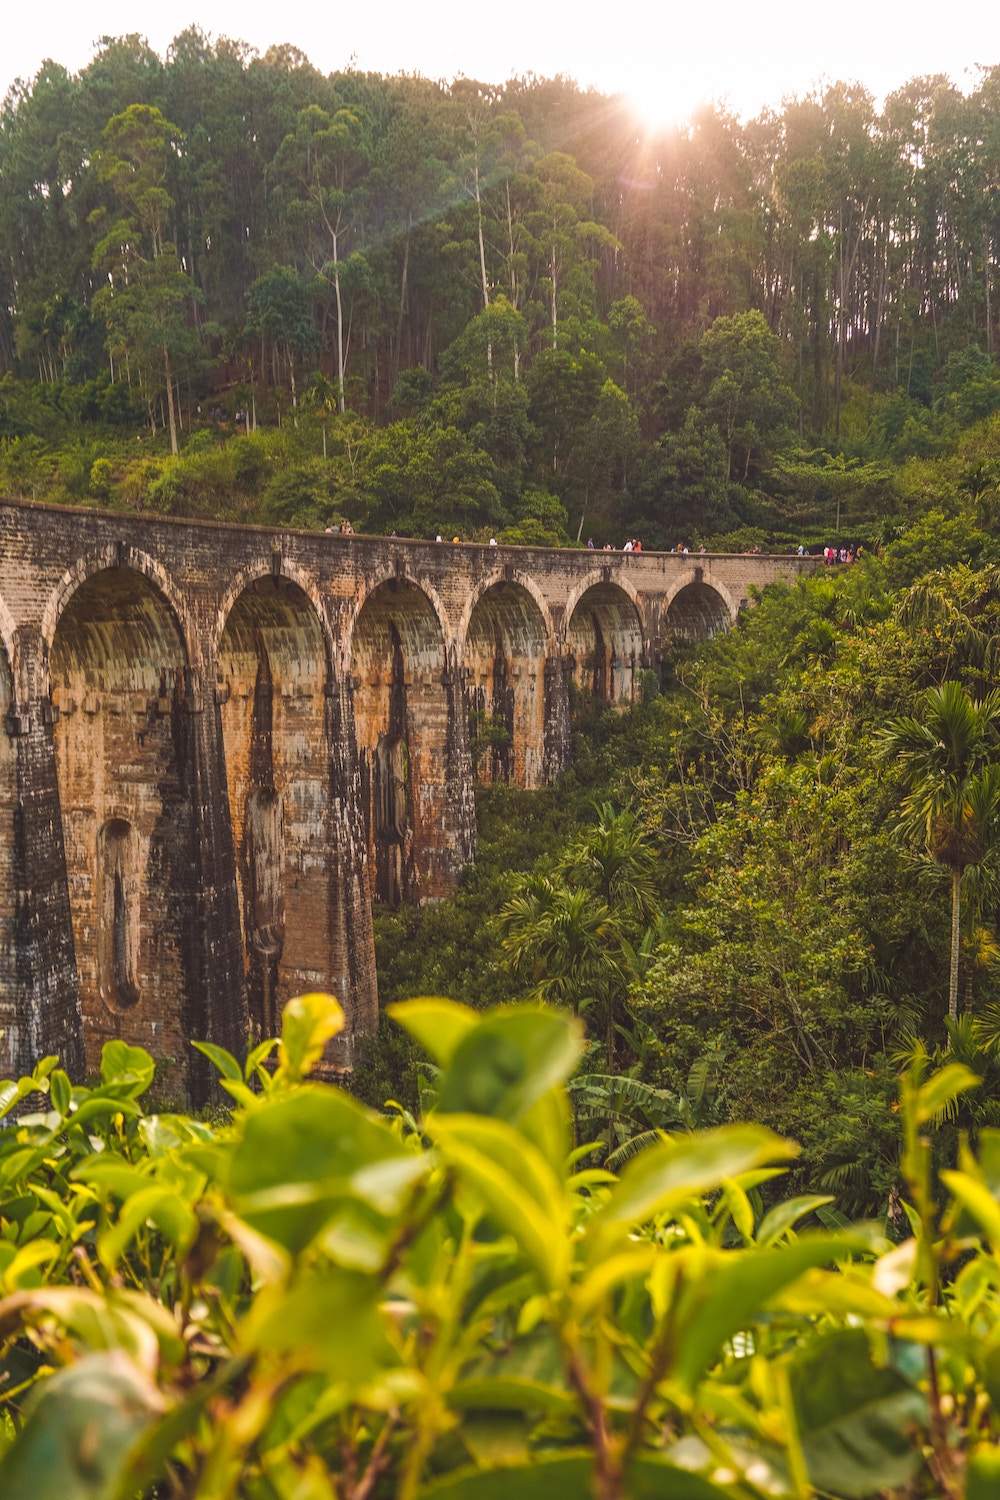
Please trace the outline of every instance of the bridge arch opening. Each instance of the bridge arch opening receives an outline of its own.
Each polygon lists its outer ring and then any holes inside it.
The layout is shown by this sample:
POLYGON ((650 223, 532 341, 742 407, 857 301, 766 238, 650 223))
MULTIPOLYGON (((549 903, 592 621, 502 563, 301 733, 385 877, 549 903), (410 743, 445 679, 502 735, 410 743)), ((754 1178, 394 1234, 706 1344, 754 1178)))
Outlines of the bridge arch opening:
POLYGON ((103 1042, 115 1036, 175 1058, 182 1086, 187 1070, 188 965, 191 959, 193 819, 186 772, 190 753, 185 696, 186 653, 177 617, 160 591, 144 575, 125 567, 91 573, 68 597, 55 627, 48 664, 55 716, 53 735, 77 967, 79 975, 88 1065, 96 1066, 103 1042))
POLYGON ((295 994, 334 987, 331 910, 333 872, 330 859, 330 743, 326 687, 329 679, 326 641, 315 606, 299 585, 283 577, 266 576, 252 581, 232 602, 219 640, 217 682, 230 813, 234 839, 245 967, 252 1027, 256 1036, 274 1035, 283 1005, 295 994))
POLYGON ((455 728, 446 678, 446 648, 440 623, 428 596, 409 580, 394 577, 377 587, 365 601, 355 623, 351 645, 355 737, 361 775, 372 899, 392 907, 404 902, 443 896, 452 881, 450 852, 445 828, 448 792, 445 770, 453 758, 455 728))
POLYGON ((642 636, 640 619, 634 603, 625 591, 613 584, 601 582, 586 590, 575 606, 567 630, 567 643, 577 687, 601 701, 624 703, 631 702, 637 694, 642 660, 642 636))
POLYGON ((730 607, 721 593, 711 585, 701 580, 695 580, 680 589, 671 601, 663 616, 664 644, 704 640, 730 628, 733 622, 730 607))
POLYGON ((539 606, 528 590, 518 583, 499 580, 482 594, 472 610, 463 653, 471 746, 475 773, 484 784, 502 780, 522 788, 533 788, 543 783, 545 694, 544 689, 547 632, 539 606))

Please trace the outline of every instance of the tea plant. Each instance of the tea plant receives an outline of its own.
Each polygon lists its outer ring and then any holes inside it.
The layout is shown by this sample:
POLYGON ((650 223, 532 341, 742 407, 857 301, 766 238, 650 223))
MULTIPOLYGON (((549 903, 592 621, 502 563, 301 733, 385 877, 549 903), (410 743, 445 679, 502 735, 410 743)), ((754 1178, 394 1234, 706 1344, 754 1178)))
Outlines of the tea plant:
POLYGON ((957 1169, 932 1177, 928 1131, 976 1077, 957 1062, 930 1076, 919 1058, 902 1083, 905 1130, 898 1213, 910 1236, 897 1244, 878 1225, 838 1226, 823 1196, 779 1200, 765 1213, 759 1189, 777 1179, 798 1148, 752 1123, 651 1138, 616 1177, 574 1140, 566 1084, 581 1055, 581 1029, 569 1014, 528 1005, 483 1014, 445 1000, 408 1001, 393 1012, 440 1069, 433 1105, 420 1120, 399 1109, 382 1117, 308 1076, 343 1019, 331 998, 308 995, 288 1004, 273 1071, 266 1042, 241 1066, 228 1053, 204 1044, 235 1109, 223 1126, 142 1109, 154 1065, 142 1050, 109 1043, 97 1088, 75 1088, 52 1057, 0 1093, 9 1128, 0 1133, 0 1387, 8 1422, 0 1494, 44 1500, 379 1500, 670 1496, 672 1500, 889 1495, 987 1499, 1000 1482, 1000 1132, 983 1131, 976 1155, 963 1143, 957 1169), (834 1226, 809 1229, 820 1209, 834 1226))

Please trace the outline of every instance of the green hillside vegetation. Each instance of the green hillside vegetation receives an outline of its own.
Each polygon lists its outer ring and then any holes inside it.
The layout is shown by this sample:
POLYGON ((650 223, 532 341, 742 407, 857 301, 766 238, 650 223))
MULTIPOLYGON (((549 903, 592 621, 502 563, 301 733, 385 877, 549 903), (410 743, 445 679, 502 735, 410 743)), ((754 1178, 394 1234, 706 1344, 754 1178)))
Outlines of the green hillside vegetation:
MULTIPOLYGON (((625 713, 579 708, 575 766, 551 792, 524 794, 497 787, 480 792, 481 853, 456 896, 439 907, 378 916, 377 938, 383 999, 433 992, 488 1004, 519 997, 573 1005, 584 1016, 590 1047, 573 1097, 612 1155, 647 1131, 752 1119, 801 1141, 804 1153, 793 1171, 800 1190, 830 1192, 846 1213, 884 1215, 898 1176, 899 1122, 893 1108, 896 1070, 922 1048, 963 1061, 988 1082, 971 1114, 959 1109, 954 1122, 973 1131, 996 1120, 1000 1071, 1000 948, 997 933, 1000 816, 997 634, 1000 588, 996 543, 966 518, 929 514, 881 556, 765 591, 734 632, 676 653, 664 692, 625 713), (959 777, 959 849, 941 819, 948 812, 935 755, 966 732, 960 719, 983 704, 959 777), (931 740, 932 813, 913 798, 927 793, 898 740, 913 722, 926 734, 936 714, 953 720, 931 740), (948 1016, 955 866, 960 892, 956 1013, 948 1016)), ((357 1087, 374 1104, 390 1089, 412 1104, 420 1084, 414 1055, 385 1020, 357 1087)))

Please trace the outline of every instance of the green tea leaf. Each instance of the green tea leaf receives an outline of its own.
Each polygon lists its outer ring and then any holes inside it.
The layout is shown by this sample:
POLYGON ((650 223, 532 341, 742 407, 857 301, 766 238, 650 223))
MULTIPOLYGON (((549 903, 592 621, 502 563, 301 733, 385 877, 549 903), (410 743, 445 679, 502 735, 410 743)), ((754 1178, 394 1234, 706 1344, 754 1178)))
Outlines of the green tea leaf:
POLYGON ((163 1410, 162 1396, 119 1349, 87 1355, 42 1383, 31 1406, 27 1421, 11 1447, 0 1457, 0 1494, 34 1500, 110 1500, 117 1495, 132 1449, 163 1410))
POLYGON ((409 1033, 440 1066, 445 1067, 449 1064, 459 1043, 477 1023, 478 1014, 468 1006, 444 998, 422 997, 388 1006, 386 1013, 409 1033))
POLYGON ((577 1063, 582 1047, 581 1024, 568 1014, 526 1005, 512 1007, 483 1017, 459 1039, 439 1084, 438 1110, 442 1113, 482 1114, 516 1122, 552 1088, 565 1081, 577 1063))
POLYGON ((864 1329, 851 1329, 811 1340, 792 1361, 791 1388, 803 1450, 812 1483, 820 1490, 853 1500, 905 1484, 921 1462, 919 1446, 912 1441, 911 1428, 927 1423, 927 1399, 895 1369, 874 1366, 864 1329))
POLYGON ((763 1219, 757 1229, 757 1243, 763 1247, 778 1241, 800 1219, 835 1200, 829 1195, 804 1195, 778 1203, 763 1219))
POLYGON ((102 1051, 101 1068, 102 1084, 124 1086, 127 1095, 134 1098, 146 1090, 153 1081, 155 1067, 152 1057, 143 1048, 130 1046, 118 1039, 105 1043, 102 1051))
MULTIPOLYGON (((307 1075, 321 1058, 327 1042, 343 1030, 345 1023, 343 1012, 337 1000, 329 994, 315 992, 293 998, 285 1005, 282 1015, 282 1032, 278 1050, 280 1067, 291 1079, 298 1080, 307 1075)), ((237 1068, 235 1081, 242 1078, 241 1071, 237 1068)))
POLYGON ((565 1229, 566 1201, 564 1192, 550 1165, 536 1148, 506 1122, 472 1115, 433 1115, 426 1128, 440 1148, 443 1159, 458 1170, 460 1177, 479 1193, 497 1226, 511 1234, 551 1288, 564 1284, 569 1268, 569 1246, 565 1229))
POLYGON ((243 1348, 280 1356, 298 1369, 322 1370, 332 1379, 343 1379, 355 1384, 366 1381, 381 1367, 399 1363, 386 1336, 379 1307, 383 1290, 376 1278, 334 1265, 304 1274, 288 1288, 274 1283, 260 1292, 239 1331, 243 1348))
POLYGON ((245 1119, 244 1131, 231 1157, 228 1187, 237 1212, 255 1229, 297 1254, 313 1239, 345 1198, 358 1197, 379 1211, 392 1212, 409 1185, 430 1163, 406 1149, 384 1122, 340 1090, 307 1084, 291 1094, 267 1097, 245 1119))
POLYGON ((674 1211, 687 1201, 719 1188, 725 1180, 776 1159, 791 1159, 798 1155, 799 1147, 760 1126, 734 1125, 665 1140, 653 1145, 628 1164, 617 1187, 591 1222, 589 1232, 599 1232, 608 1227, 645 1222, 657 1215, 674 1211))
POLYGON ((685 1288, 675 1319, 678 1327, 678 1352, 673 1374, 692 1389, 727 1341, 759 1317, 768 1301, 811 1267, 825 1265, 853 1247, 844 1237, 823 1235, 802 1238, 791 1245, 777 1248, 719 1251, 711 1260, 683 1251, 685 1288), (701 1276, 694 1275, 700 1266, 701 1276))
POLYGON ((191 1045, 211 1061, 223 1078, 240 1081, 244 1078, 243 1072, 235 1058, 227 1050, 207 1041, 192 1040, 191 1045))

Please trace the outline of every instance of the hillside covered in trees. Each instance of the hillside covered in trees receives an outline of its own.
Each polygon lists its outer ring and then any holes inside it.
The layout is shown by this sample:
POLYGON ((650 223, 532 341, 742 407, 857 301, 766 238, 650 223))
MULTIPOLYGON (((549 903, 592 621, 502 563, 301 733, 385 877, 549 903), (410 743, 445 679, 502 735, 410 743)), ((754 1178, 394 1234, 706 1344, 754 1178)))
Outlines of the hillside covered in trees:
POLYGON ((11 493, 315 526, 346 516, 370 531, 504 533, 510 541, 642 537, 647 546, 716 538, 827 541, 834 531, 872 541, 961 492, 986 505, 995 490, 995 441, 975 429, 1000 406, 996 363, 1000 68, 985 70, 967 97, 940 76, 909 81, 878 109, 862 87, 837 84, 746 123, 707 106, 685 128, 651 136, 619 100, 580 90, 565 78, 443 83, 346 71, 325 77, 288 46, 265 53, 188 29, 161 60, 138 35, 106 40, 78 76, 53 63, 10 91, 0 116, 0 478, 11 493))

